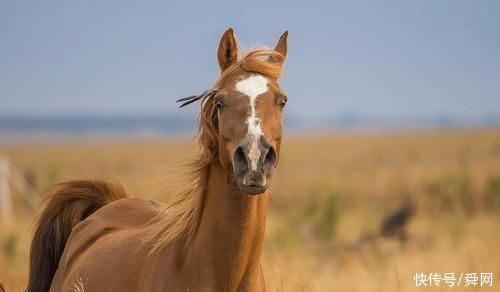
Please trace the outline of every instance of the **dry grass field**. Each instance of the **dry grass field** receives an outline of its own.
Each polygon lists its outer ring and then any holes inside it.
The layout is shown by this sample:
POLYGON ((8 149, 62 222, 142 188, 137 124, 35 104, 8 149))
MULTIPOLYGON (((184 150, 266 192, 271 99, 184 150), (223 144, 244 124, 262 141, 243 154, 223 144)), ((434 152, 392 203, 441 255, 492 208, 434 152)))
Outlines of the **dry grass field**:
MULTIPOLYGON (((269 291, 500 291, 500 136, 500 129, 376 134, 339 134, 327 136, 288 136, 283 143, 281 159, 274 180, 263 261, 269 291), (460 273, 493 272, 493 287, 465 287, 463 281, 459 287, 416 287, 414 277, 416 272, 425 274, 452 272, 459 278, 460 273), (384 238, 379 235, 380 224, 387 214, 410 201, 416 210, 406 229, 406 239, 384 238)), ((0 154, 8 156, 16 167, 33 178, 39 192, 64 179, 80 177, 103 177, 122 181, 133 195, 163 200, 168 194, 168 190, 175 185, 176 168, 196 153, 196 147, 190 139, 165 140, 161 139, 125 140, 88 139, 83 141, 56 141, 0 146, 0 154)), ((9 291, 22 291, 27 279, 28 251, 35 212, 26 206, 19 196, 15 196, 15 222, 0 226, 0 280, 9 291)))

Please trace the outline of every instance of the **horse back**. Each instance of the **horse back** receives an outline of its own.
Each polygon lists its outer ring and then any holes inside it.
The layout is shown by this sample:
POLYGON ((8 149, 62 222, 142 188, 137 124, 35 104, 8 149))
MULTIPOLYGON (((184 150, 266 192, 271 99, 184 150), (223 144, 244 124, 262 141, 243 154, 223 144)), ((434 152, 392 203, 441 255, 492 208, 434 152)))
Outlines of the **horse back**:
POLYGON ((77 285, 86 286, 89 278, 101 278, 114 265, 121 267, 123 275, 135 273, 133 261, 146 256, 143 242, 147 241, 149 236, 148 227, 150 222, 155 219, 162 209, 160 204, 156 202, 137 198, 128 198, 115 201, 98 210, 90 216, 76 225, 73 229, 67 243, 51 287, 51 291, 66 291, 66 287, 74 290, 77 285))

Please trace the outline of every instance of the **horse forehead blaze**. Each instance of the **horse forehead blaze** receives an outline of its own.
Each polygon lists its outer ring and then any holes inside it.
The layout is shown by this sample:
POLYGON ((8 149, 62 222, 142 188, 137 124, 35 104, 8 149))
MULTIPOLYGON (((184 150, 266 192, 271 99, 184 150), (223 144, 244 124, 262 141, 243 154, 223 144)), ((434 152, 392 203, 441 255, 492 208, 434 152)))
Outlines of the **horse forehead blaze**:
POLYGON ((268 89, 268 80, 261 75, 251 75, 245 79, 241 80, 236 83, 236 89, 242 93, 248 96, 251 104, 255 104, 255 100, 260 94, 265 93, 268 89))
POLYGON ((251 164, 251 168, 253 171, 257 170, 257 164, 261 155, 261 152, 258 146, 259 139, 262 134, 262 128, 261 130, 260 120, 257 115, 256 108, 256 101, 258 96, 268 91, 268 83, 267 79, 260 75, 251 75, 251 76, 236 83, 236 89, 240 92, 249 97, 250 113, 246 120, 247 128, 247 137, 250 143, 249 157, 251 164))

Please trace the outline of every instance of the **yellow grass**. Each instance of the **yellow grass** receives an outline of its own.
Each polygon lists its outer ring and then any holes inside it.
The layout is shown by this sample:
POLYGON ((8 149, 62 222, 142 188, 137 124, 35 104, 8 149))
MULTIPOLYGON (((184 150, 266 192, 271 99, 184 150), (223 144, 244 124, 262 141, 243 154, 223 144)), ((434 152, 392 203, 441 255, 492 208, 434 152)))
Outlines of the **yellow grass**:
MULTIPOLYGON (((415 273, 446 273, 493 272, 494 287, 484 291, 495 291, 500 273, 500 210, 496 204, 494 181, 500 178, 500 130, 487 130, 354 135, 342 134, 328 136, 288 137, 284 140, 279 167, 274 178, 263 262, 269 291, 475 291, 472 287, 438 288, 417 288, 413 279, 415 273), (409 240, 403 244, 393 239, 381 239, 376 236, 380 222, 385 214, 406 199, 414 201, 418 211, 408 227, 409 240), (368 236, 378 238, 363 243, 362 239, 368 236)), ((190 139, 165 140, 161 139, 116 141, 94 140, 39 143, 5 146, 0 146, 0 154, 7 155, 18 168, 35 175, 38 190, 42 191, 52 184, 68 178, 83 177, 103 177, 120 180, 136 195, 161 200, 176 183, 168 178, 174 176, 178 166, 197 151, 190 139)), ((27 281, 28 251, 34 213, 16 196, 15 203, 15 222, 10 225, 0 225, 0 280, 9 291, 21 291, 27 281)))

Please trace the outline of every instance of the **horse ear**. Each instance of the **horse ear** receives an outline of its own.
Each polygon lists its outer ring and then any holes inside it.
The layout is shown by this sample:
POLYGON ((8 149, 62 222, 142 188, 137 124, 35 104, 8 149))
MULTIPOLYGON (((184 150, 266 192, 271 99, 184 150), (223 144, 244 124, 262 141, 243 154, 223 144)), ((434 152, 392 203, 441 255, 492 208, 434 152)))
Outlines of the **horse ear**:
POLYGON ((234 33, 232 28, 228 28, 224 33, 220 41, 217 54, 218 62, 220 67, 222 71, 237 61, 237 57, 238 53, 237 44, 234 33))
POLYGON ((288 31, 285 31, 280 38, 274 50, 280 53, 286 58, 287 54, 288 40, 288 31))
MULTIPOLYGON (((274 50, 279 53, 283 55, 283 56, 285 59, 287 55, 288 39, 288 31, 285 31, 281 36, 279 39, 277 44, 274 50)), ((273 62, 277 62, 276 58, 275 58, 271 56, 268 59, 268 61, 273 62)))

